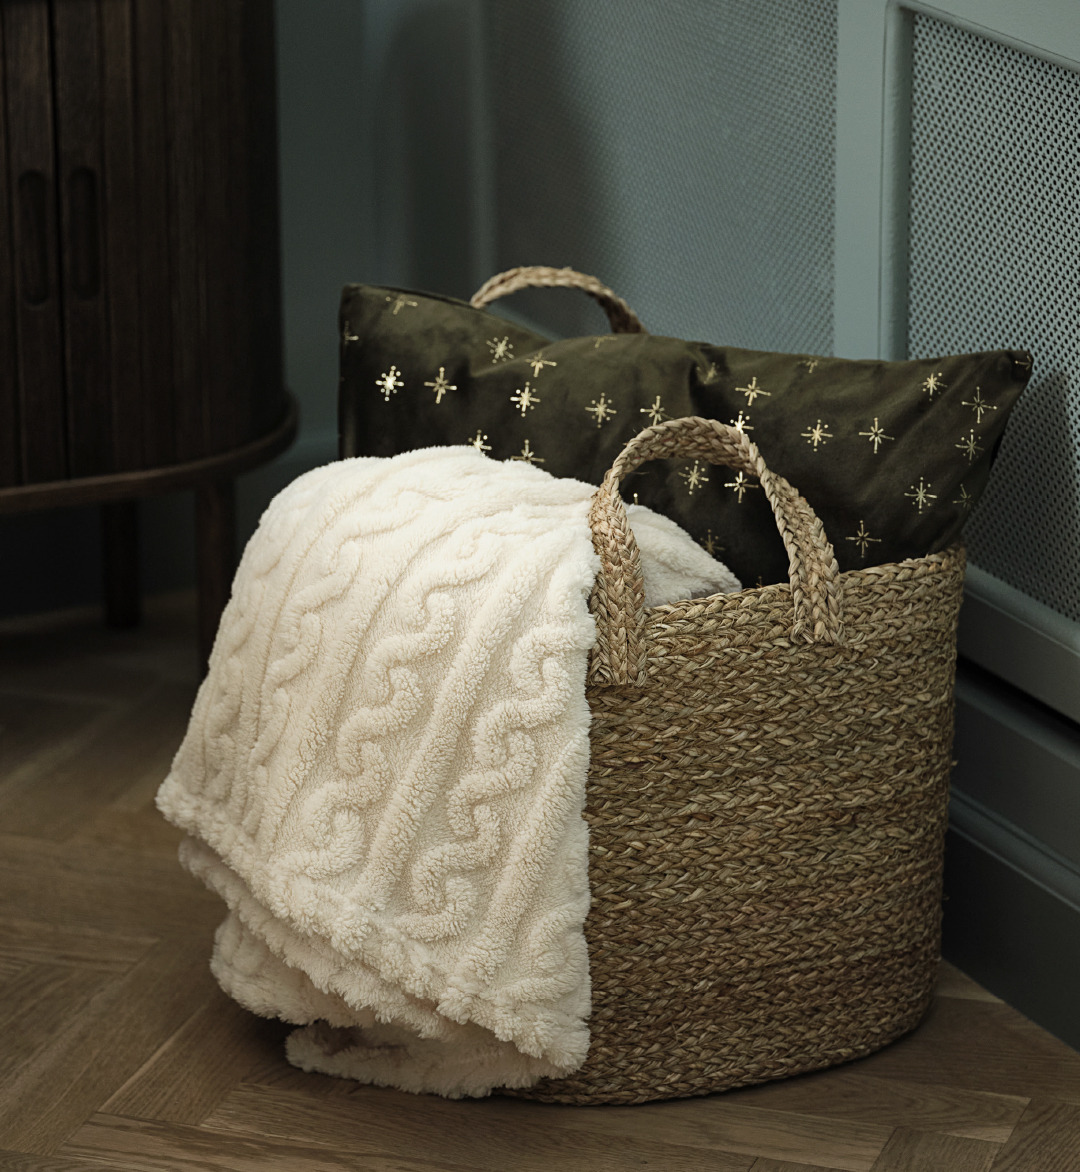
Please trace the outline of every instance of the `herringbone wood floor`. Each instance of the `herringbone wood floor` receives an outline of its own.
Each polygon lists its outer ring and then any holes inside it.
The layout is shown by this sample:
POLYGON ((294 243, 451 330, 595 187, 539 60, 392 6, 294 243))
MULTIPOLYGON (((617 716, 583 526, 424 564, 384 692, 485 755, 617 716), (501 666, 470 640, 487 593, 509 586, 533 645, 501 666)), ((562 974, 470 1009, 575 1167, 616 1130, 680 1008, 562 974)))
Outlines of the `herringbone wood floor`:
POLYGON ((1080 1169, 1080 1056, 947 965, 943 967, 936 1005, 920 1029, 883 1052, 845 1067, 724 1095, 628 1108, 572 1108, 499 1099, 455 1102, 360 1086, 292 1069, 281 1056, 285 1026, 248 1015, 219 991, 206 967, 220 904, 181 872, 174 858, 178 835, 154 812, 153 796, 181 736, 195 690, 193 598, 157 599, 138 633, 106 633, 90 612, 0 624, 0 1168, 47 1172, 111 1168, 315 1172, 459 1172, 656 1169, 666 1172, 811 1172, 823 1169, 882 1172, 1063 1172, 1080 1169))

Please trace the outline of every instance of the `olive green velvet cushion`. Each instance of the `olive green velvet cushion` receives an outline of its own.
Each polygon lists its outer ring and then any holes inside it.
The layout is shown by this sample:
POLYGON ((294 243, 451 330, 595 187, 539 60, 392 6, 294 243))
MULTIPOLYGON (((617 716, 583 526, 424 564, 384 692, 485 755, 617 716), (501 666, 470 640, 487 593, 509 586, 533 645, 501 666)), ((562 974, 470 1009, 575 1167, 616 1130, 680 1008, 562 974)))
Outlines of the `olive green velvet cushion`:
MULTIPOLYGON (((745 428, 771 468, 789 480, 819 514, 843 571, 940 551, 958 539, 965 519, 982 491, 1010 410, 1031 375, 1031 355, 1007 350, 902 362, 826 358, 753 351, 647 334, 608 334, 555 341, 457 299, 382 287, 351 285, 341 295, 341 455, 390 455, 422 446, 473 443, 495 459, 529 459, 553 474, 598 483, 626 441, 651 422, 688 415, 710 417, 745 428)), ((650 463, 624 482, 624 495, 673 518, 750 585, 787 580, 787 560, 759 486, 728 471, 690 459, 650 463)))

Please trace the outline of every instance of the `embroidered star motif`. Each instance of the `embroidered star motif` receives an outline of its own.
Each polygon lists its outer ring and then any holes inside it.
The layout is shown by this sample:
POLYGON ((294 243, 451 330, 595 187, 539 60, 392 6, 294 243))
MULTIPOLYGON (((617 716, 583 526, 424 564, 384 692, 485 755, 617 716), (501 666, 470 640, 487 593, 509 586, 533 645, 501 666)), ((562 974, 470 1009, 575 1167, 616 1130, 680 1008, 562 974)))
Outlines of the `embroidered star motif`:
POLYGON ((531 449, 529 440, 525 439, 522 451, 519 455, 512 457, 512 459, 522 461, 534 465, 544 463, 544 459, 537 456, 535 452, 531 449))
POLYGON ((445 376, 445 367, 440 366, 438 375, 436 379, 431 381, 425 381, 423 385, 432 388, 436 396, 435 401, 437 405, 441 404, 441 400, 445 392, 449 390, 456 390, 458 386, 449 383, 445 376))
POLYGON ((612 334, 597 336, 594 340, 593 350, 596 350, 604 343, 616 340, 616 335, 612 334))
POLYGON ((758 385, 755 375, 747 386, 735 388, 737 392, 744 393, 747 397, 747 406, 752 405, 755 397, 759 395, 768 397, 771 396, 771 392, 766 391, 758 385))
POLYGON ((744 473, 740 471, 737 475, 735 480, 731 482, 725 482, 724 486, 733 488, 737 495, 739 504, 743 503, 743 497, 746 491, 750 489, 758 489, 760 485, 747 479, 744 473))
POLYGON ((878 417, 874 417, 873 427, 868 431, 858 433, 858 435, 868 437, 874 448, 874 454, 877 454, 880 443, 886 440, 891 441, 895 438, 885 434, 883 428, 879 427, 878 417))
POLYGON ((350 332, 350 326, 348 322, 346 322, 343 327, 343 339, 346 343, 350 342, 359 341, 359 335, 350 332))
POLYGON ((513 343, 511 343, 507 335, 501 339, 493 338, 486 343, 492 353, 492 362, 507 361, 513 357, 513 343))
POLYGON ((719 376, 719 371, 717 365, 710 361, 703 374, 700 369, 696 367, 699 380, 702 385, 711 385, 716 382, 719 376))
POLYGON ((584 409, 595 416, 598 430, 603 422, 617 414, 617 412, 602 392, 599 400, 592 400, 592 405, 584 409))
POLYGON ((716 554, 724 552, 724 547, 717 544, 716 539, 710 527, 706 537, 701 543, 703 547, 710 556, 716 556, 716 554))
POLYGON ((973 429, 971 429, 968 437, 953 446, 962 451, 968 458, 970 464, 979 453, 983 450, 977 442, 973 429))
POLYGON ((380 388, 384 395, 384 400, 388 402, 392 394, 405 385, 403 381, 397 378, 398 371, 396 365, 392 365, 389 371, 383 374, 380 379, 376 380, 376 386, 380 388))
POLYGON ((937 496, 928 492, 931 485, 924 482, 924 478, 920 477, 918 488, 914 485, 911 486, 912 491, 906 492, 904 496, 912 499, 920 514, 925 506, 932 500, 936 500, 937 496))
POLYGON ((821 359, 816 357, 800 360, 797 365, 804 366, 806 367, 809 373, 813 373, 816 368, 816 366, 820 364, 821 359))
POLYGON ((865 560, 868 545, 872 543, 880 543, 881 539, 876 539, 871 537, 865 527, 864 521, 860 519, 858 531, 855 535, 846 537, 846 540, 854 542, 859 545, 860 551, 865 560))
POLYGON ((708 477, 705 473, 698 460, 695 460, 693 466, 689 469, 680 470, 679 475, 687 482, 688 495, 692 495, 696 488, 700 487, 701 484, 708 482, 708 477))
POLYGON ((399 294, 395 297, 386 296, 385 301, 393 304, 392 315, 396 316, 403 307, 417 307, 417 302, 409 299, 403 294, 399 294))
POLYGON ((998 410, 997 406, 989 403, 981 397, 981 388, 977 387, 972 401, 962 401, 962 405, 969 406, 975 410, 977 417, 977 424, 981 422, 982 415, 991 410, 998 410))
POLYGON ((965 511, 971 507, 974 497, 967 490, 965 486, 961 485, 960 490, 960 496, 954 499, 952 503, 961 505, 965 511))
POLYGON ((492 449, 486 442, 489 437, 478 429, 475 437, 467 442, 472 446, 482 453, 492 449))
POLYGON ((741 409, 737 419, 729 421, 730 425, 736 430, 745 434, 755 429, 749 423, 749 416, 744 417, 744 413, 741 409))
POLYGON ((661 397, 658 395, 651 406, 639 409, 639 413, 645 414, 649 417, 651 425, 655 426, 667 418, 667 412, 662 408, 661 401, 661 397))
POLYGON ((530 383, 526 381, 524 388, 518 389, 515 394, 511 397, 510 401, 518 407, 523 417, 529 409, 533 408, 540 400, 539 396, 535 395, 531 388, 530 383))
POLYGON ((547 360, 543 358, 543 351, 536 354, 533 358, 528 360, 527 364, 532 366, 533 370, 534 378, 539 376, 544 366, 549 366, 554 367, 558 364, 552 360, 547 360))
POLYGON ((813 446, 816 452, 819 445, 825 442, 828 438, 833 438, 832 434, 827 432, 827 424, 822 424, 822 420, 818 419, 816 425, 812 427, 806 432, 800 433, 813 446))
POLYGON ((935 392, 945 389, 946 385, 941 381, 942 377, 941 371, 935 374, 931 373, 922 385, 922 390, 927 392, 932 400, 935 392))

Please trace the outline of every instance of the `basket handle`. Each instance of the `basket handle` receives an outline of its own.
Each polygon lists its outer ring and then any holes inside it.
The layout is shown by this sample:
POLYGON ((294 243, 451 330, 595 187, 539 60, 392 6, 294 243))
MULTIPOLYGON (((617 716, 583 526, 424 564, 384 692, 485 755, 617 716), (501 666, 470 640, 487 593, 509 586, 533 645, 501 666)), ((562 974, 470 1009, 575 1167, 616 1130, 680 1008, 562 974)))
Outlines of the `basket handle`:
POLYGON ((803 642, 842 643, 843 633, 839 571, 831 544, 811 507, 783 477, 769 471, 755 445, 743 432, 714 420, 687 416, 646 428, 626 444, 592 498, 589 519, 594 545, 601 562, 590 604, 597 626, 597 642, 589 665, 590 683, 642 686, 645 681, 644 592, 639 553, 619 490, 620 480, 647 461, 667 457, 696 457, 757 477, 771 507, 788 554, 794 617, 791 638, 803 642))
POLYGON ((581 289, 599 303, 607 314, 613 333, 646 333, 644 326, 629 305, 597 279, 569 268, 560 269, 541 266, 525 266, 511 269, 490 278, 473 296, 470 303, 474 308, 482 308, 497 299, 528 287, 542 287, 557 286, 581 289))

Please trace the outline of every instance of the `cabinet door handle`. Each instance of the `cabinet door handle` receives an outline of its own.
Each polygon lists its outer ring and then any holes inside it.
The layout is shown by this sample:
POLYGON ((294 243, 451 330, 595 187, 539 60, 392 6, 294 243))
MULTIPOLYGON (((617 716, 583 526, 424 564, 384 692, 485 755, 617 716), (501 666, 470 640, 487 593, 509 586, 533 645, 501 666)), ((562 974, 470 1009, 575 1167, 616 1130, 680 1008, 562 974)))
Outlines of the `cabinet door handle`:
POLYGON ((50 269, 48 180, 41 171, 31 170, 20 174, 17 185, 17 196, 19 223, 18 247, 19 259, 19 277, 22 296, 25 302, 31 305, 41 305, 50 298, 50 269))
POLYGON ((69 255, 71 286, 77 297, 84 298, 96 297, 100 289, 99 204, 98 175, 89 167, 81 166, 71 170, 67 180, 68 220, 70 226, 69 255))

